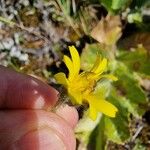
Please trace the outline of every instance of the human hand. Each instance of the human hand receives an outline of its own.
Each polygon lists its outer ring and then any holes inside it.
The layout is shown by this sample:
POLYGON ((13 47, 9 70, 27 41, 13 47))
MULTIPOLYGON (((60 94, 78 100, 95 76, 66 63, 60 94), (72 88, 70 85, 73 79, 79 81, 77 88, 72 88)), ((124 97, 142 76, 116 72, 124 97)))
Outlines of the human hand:
POLYGON ((61 107, 54 113, 49 111, 56 103, 58 99, 58 92, 54 89, 46 84, 30 76, 24 75, 8 69, 4 67, 0 66, 0 149, 3 150, 65 150, 75 150, 76 143, 73 131, 78 119, 77 113, 75 109, 69 106, 61 107))

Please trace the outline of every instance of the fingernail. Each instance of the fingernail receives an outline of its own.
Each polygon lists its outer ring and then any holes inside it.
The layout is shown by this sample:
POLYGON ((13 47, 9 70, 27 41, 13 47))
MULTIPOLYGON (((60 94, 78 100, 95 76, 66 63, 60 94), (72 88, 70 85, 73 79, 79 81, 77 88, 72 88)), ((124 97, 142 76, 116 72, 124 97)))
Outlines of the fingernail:
POLYGON ((66 150, 65 144, 63 142, 60 138, 54 131, 49 128, 45 128, 43 129, 42 129, 34 131, 28 133, 22 137, 14 144, 13 149, 18 150, 47 150, 51 149, 52 150, 66 150))

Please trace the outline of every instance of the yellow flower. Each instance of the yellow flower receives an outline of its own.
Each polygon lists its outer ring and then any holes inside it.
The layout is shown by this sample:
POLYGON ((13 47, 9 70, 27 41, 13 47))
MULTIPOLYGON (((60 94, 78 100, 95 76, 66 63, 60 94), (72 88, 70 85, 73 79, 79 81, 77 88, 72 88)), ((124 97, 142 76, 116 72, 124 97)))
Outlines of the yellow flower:
POLYGON ((97 59, 93 67, 90 71, 87 71, 79 73, 80 69, 80 58, 78 52, 74 46, 70 46, 69 48, 71 56, 71 59, 67 56, 65 54, 63 60, 67 67, 69 71, 68 79, 66 76, 62 71, 54 76, 56 80, 59 84, 61 84, 67 89, 69 97, 70 97, 73 104, 81 104, 88 103, 89 105, 89 117, 93 120, 95 120, 97 117, 98 112, 101 112, 111 117, 115 117, 117 111, 118 111, 116 107, 107 101, 103 99, 99 99, 99 97, 95 94, 94 93, 94 88, 96 85, 97 81, 101 79, 102 78, 107 78, 113 80, 117 80, 117 78, 111 74, 103 75, 101 74, 106 70, 107 64, 107 59, 105 58, 101 60, 100 56, 97 56, 97 59))

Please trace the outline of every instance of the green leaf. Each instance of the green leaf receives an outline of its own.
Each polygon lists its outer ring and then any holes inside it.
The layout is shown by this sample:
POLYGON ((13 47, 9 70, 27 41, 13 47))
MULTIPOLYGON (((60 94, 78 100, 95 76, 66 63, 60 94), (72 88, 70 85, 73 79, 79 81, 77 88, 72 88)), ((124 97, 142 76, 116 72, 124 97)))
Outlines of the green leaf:
POLYGON ((115 70, 116 76, 117 76, 119 80, 115 83, 116 91, 117 89, 118 96, 120 96, 124 97, 126 106, 127 107, 129 112, 136 116, 140 115, 141 116, 144 112, 146 108, 147 103, 147 99, 145 94, 141 87, 140 86, 138 82, 138 80, 136 80, 136 76, 131 72, 128 69, 123 63, 119 62, 117 64, 116 72, 115 70))
POLYGON ((124 104, 121 98, 116 95, 111 94, 108 98, 109 101, 117 107, 119 111, 118 112, 116 117, 115 118, 111 118, 105 117, 105 134, 108 140, 110 140, 116 143, 120 143, 119 144, 123 143, 127 140, 129 139, 130 135, 128 124, 129 124, 129 113, 126 107, 124 107, 124 104))
POLYGON ((126 8, 127 8, 127 6, 132 2, 129 0, 102 0, 100 1, 104 7, 106 7, 107 10, 111 12, 115 12, 117 10, 122 10, 126 8))
POLYGON ((145 77, 150 77, 150 61, 148 52, 143 46, 139 45, 137 49, 133 49, 133 51, 125 51, 121 54, 120 55, 118 58, 118 60, 119 60, 124 63, 124 64, 128 66, 129 69, 141 74, 147 76, 145 77))
POLYGON ((113 12, 112 7, 111 9, 112 4, 112 0, 100 0, 100 2, 108 11, 113 12))
POLYGON ((105 116, 105 134, 108 140, 112 141, 119 144, 122 144, 130 138, 129 123, 129 117, 130 113, 137 117, 142 115, 145 111, 146 110, 143 106, 147 104, 147 102, 145 94, 138 83, 138 80, 136 80, 136 76, 130 72, 128 68, 122 63, 120 62, 116 62, 115 65, 116 68, 115 73, 119 80, 116 82, 114 87, 112 87, 110 94, 107 99, 118 108, 118 112, 116 118, 109 118, 105 116))
POLYGON ((112 7, 111 5, 112 9, 116 10, 119 9, 120 9, 126 6, 127 3, 129 3, 129 0, 112 0, 112 7))

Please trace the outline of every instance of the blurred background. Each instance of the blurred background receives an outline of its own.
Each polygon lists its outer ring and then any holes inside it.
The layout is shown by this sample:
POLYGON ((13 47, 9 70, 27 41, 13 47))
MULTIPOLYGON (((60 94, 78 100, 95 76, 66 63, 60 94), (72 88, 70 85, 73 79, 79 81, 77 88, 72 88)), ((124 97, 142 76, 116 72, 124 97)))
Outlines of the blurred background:
POLYGON ((68 46, 73 44, 78 50, 81 57, 81 70, 88 70, 95 61, 97 53, 109 59, 109 63, 107 72, 115 74, 119 80, 113 83, 109 81, 99 81, 95 89, 100 91, 105 97, 109 101, 115 105, 119 110, 116 118, 112 119, 100 114, 96 121, 88 119, 86 110, 84 111, 82 107, 78 110, 81 118, 77 126, 75 131, 77 139, 77 150, 84 150, 150 150, 150 75, 150 0, 39 0, 0 0, 0 65, 10 67, 16 70, 36 77, 51 85, 55 83, 53 75, 61 71, 68 73, 62 59, 64 54, 69 55, 68 46))

